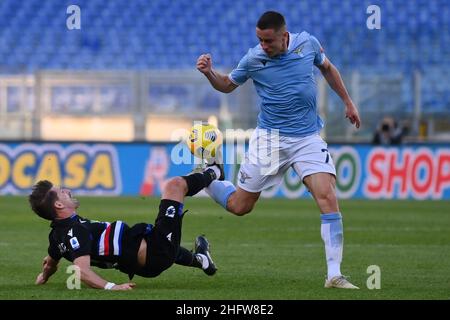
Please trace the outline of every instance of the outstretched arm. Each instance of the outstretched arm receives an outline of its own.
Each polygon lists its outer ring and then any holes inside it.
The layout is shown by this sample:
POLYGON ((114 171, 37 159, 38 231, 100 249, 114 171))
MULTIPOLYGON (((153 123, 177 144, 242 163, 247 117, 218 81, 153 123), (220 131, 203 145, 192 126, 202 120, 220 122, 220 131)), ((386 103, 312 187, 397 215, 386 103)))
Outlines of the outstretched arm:
POLYGON ((200 72, 204 74, 214 88, 219 91, 225 93, 230 93, 239 86, 235 84, 228 78, 228 76, 221 73, 212 69, 212 60, 210 54, 203 54, 198 58, 197 63, 197 68, 200 72))
POLYGON ((42 272, 38 275, 36 279, 35 284, 45 284, 48 280, 57 270, 57 266, 59 261, 55 260, 49 256, 45 256, 43 260, 43 268, 42 272))
POLYGON ((80 274, 81 278, 80 280, 87 285, 93 288, 115 290, 130 290, 136 285, 133 283, 126 283, 118 285, 110 283, 102 278, 98 275, 91 269, 90 262, 90 255, 87 255, 76 258, 73 263, 80 268, 80 274), (110 284, 110 287, 106 287, 107 284, 110 284))
POLYGON ((359 128, 361 123, 360 117, 357 108, 354 104, 350 97, 343 81, 339 72, 335 66, 326 58, 325 59, 324 63, 318 67, 326 80, 332 89, 337 93, 344 103, 346 107, 345 114, 352 124, 355 124, 356 128, 359 128))

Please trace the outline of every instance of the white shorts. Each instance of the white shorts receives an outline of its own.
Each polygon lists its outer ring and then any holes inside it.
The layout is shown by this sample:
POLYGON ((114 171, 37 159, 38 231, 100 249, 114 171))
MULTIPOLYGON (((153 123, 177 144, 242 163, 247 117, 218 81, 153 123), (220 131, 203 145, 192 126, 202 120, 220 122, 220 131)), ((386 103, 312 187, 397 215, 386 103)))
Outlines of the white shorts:
POLYGON ((280 136, 276 134, 270 134, 270 131, 263 129, 255 129, 250 140, 249 149, 245 156, 245 159, 240 167, 238 178, 238 186, 243 189, 249 192, 258 192, 275 185, 279 183, 288 169, 292 167, 302 180, 311 174, 324 172, 336 175, 335 167, 330 154, 327 149, 327 143, 317 134, 304 137, 294 137, 280 136))

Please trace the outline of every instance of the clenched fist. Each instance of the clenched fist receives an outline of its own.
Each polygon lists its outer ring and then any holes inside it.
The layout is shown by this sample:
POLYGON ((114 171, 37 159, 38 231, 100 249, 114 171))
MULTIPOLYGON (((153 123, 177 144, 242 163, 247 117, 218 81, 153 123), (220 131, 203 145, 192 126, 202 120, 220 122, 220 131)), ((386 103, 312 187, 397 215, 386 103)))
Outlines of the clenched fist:
POLYGON ((197 69, 204 74, 211 72, 212 66, 212 61, 211 56, 208 52, 208 54, 203 54, 198 58, 197 63, 197 69))

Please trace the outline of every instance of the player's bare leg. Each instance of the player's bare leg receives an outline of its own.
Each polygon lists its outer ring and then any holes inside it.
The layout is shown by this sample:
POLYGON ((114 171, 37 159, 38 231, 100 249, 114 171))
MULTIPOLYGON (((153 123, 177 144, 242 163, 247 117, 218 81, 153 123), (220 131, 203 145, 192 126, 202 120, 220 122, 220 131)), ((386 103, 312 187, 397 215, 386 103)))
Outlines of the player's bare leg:
POLYGON ((162 192, 162 199, 168 199, 183 203, 186 192, 187 194, 188 187, 186 181, 181 177, 175 177, 173 178, 172 178, 166 183, 164 188, 162 192))
POLYGON ((339 212, 339 208, 337 199, 336 194, 336 179, 334 175, 327 173, 317 173, 308 176, 304 178, 303 182, 308 188, 314 198, 322 213, 326 214, 327 213, 339 212))
POLYGON ((250 212, 259 198, 261 192, 250 192, 246 191, 239 187, 236 188, 230 181, 220 181, 216 180, 211 183, 208 188, 205 188, 205 191, 218 203, 225 209, 230 212, 238 216, 244 215, 250 212))
POLYGON ((225 177, 223 166, 223 159, 222 148, 218 148, 216 151, 216 158, 206 161, 210 163, 207 168, 213 168, 218 176, 218 181, 213 181, 209 187, 204 190, 218 203, 226 210, 238 216, 242 216, 252 211, 256 202, 259 198, 261 192, 249 192, 239 187, 236 188, 230 181, 224 181, 225 177))
POLYGON ((321 236, 324 242, 328 270, 325 285, 326 288, 332 288, 359 289, 348 281, 341 273, 340 269, 340 265, 342 261, 343 245, 343 230, 342 219, 336 195, 336 179, 334 175, 327 173, 317 173, 305 177, 303 181, 312 194, 321 212, 321 236))
POLYGON ((241 216, 251 212, 261 193, 262 192, 253 193, 255 192, 249 192, 244 190, 239 187, 237 187, 236 191, 228 198, 226 210, 236 215, 241 216))

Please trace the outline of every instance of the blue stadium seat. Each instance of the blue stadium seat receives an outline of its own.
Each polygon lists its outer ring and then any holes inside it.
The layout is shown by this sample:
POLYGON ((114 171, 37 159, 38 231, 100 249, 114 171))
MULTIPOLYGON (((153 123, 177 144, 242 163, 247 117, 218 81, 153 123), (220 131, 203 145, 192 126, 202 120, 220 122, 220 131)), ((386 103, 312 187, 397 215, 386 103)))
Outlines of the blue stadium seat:
MULTIPOLYGON (((69 31, 65 26, 66 8, 74 1, 64 0, 29 0, 25 1, 1 0, 0 5, 0 72, 33 72, 40 69, 122 69, 129 68, 134 70, 150 68, 165 69, 193 69, 198 55, 204 52, 212 52, 217 66, 226 70, 234 67, 248 48, 258 44, 254 33, 255 23, 260 14, 269 9, 279 10, 285 14, 291 32, 308 31, 317 37, 325 47, 327 54, 339 68, 349 71, 370 65, 375 70, 410 70, 416 66, 426 70, 430 67, 436 75, 429 72, 424 77, 432 82, 439 77, 439 66, 450 64, 450 7, 447 0, 436 0, 398 1, 381 0, 377 2, 382 11, 382 30, 372 31, 365 28, 367 1, 354 0, 304 1, 288 0, 284 1, 268 0, 253 1, 201 0, 132 0, 76 0, 81 9, 82 29, 69 31)), ((450 82, 441 80, 439 85, 430 85, 423 90, 429 105, 434 103, 429 93, 438 90, 439 99, 446 100, 440 105, 450 105, 450 100, 441 84, 450 82)))

